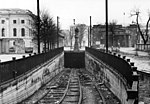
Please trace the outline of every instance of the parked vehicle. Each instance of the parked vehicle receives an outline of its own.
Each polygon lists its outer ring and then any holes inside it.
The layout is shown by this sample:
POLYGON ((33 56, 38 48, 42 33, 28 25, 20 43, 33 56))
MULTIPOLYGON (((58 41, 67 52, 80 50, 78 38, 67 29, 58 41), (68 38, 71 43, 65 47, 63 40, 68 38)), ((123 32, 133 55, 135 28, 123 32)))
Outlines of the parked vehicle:
POLYGON ((33 53, 33 47, 26 47, 25 49, 25 53, 33 53))
POLYGON ((14 47, 10 47, 9 50, 10 53, 15 53, 15 48, 14 47))

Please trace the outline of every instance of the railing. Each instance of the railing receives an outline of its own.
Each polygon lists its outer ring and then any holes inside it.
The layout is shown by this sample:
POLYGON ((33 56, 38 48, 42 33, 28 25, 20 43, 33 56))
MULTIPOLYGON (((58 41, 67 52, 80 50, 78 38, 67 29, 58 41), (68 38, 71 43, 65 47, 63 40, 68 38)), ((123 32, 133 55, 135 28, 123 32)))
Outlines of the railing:
POLYGON ((144 51, 142 50, 149 51, 150 51, 150 44, 136 44, 136 49, 139 50, 144 51))
POLYGON ((63 48, 58 48, 53 50, 52 50, 46 53, 37 54, 36 56, 36 54, 32 56, 28 57, 25 57, 21 59, 10 61, 5 62, 1 63, 0 64, 0 83, 2 83, 11 79, 15 79, 18 76, 22 75, 31 70, 37 66, 40 65, 54 57, 60 53, 63 52, 63 48))
POLYGON ((119 75, 120 74, 125 78, 127 82, 130 87, 132 86, 132 81, 133 83, 132 78, 132 71, 131 66, 127 63, 129 62, 127 62, 123 59, 107 53, 94 49, 90 48, 87 47, 86 50, 88 52, 94 56, 108 65, 114 69, 118 71, 119 75))

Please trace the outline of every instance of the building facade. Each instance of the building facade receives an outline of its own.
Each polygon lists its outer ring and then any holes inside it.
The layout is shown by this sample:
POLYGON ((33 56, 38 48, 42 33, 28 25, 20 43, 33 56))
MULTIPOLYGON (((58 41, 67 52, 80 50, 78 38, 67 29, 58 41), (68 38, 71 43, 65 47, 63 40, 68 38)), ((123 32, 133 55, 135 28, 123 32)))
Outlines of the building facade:
MULTIPOLYGON (((122 47, 126 47, 130 46, 131 42, 130 44, 130 34, 126 33, 126 31, 125 27, 122 27, 122 25, 114 25, 113 29, 114 28, 112 32, 111 29, 112 27, 108 26, 108 46, 111 47, 111 46, 116 47, 120 46, 122 47)), ((106 42, 106 26, 104 25, 94 25, 93 28, 93 34, 91 35, 93 35, 92 39, 93 37, 92 41, 93 39, 92 44, 94 45, 98 45, 102 46, 101 45, 105 46, 106 42)))
POLYGON ((28 10, 16 9, 0 9, 0 53, 18 53, 33 52, 35 44, 34 45, 33 40, 32 42, 33 37, 32 30, 31 32, 33 18, 31 17, 33 16, 32 12, 28 10))
POLYGON ((130 34, 130 38, 131 44, 129 45, 133 47, 138 43, 140 43, 140 35, 138 31, 137 26, 136 24, 130 24, 130 25, 126 27, 126 33, 129 34, 130 34))

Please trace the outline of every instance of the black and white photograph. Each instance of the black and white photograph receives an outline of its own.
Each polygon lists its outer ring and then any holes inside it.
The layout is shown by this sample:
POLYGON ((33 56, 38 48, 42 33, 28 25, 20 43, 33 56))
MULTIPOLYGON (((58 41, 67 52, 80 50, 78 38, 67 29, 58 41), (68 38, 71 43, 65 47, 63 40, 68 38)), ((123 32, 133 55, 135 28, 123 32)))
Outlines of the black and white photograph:
POLYGON ((0 104, 150 104, 150 0, 0 0, 0 104))

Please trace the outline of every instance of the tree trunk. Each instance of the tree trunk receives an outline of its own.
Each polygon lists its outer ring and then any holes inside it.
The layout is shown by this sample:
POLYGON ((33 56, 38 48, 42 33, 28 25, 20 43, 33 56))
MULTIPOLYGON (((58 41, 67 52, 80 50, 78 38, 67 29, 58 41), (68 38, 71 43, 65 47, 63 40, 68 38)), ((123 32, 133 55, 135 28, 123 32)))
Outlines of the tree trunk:
MULTIPOLYGON (((148 20, 146 26, 146 35, 145 33, 146 37, 144 37, 144 33, 142 33, 141 29, 138 22, 139 14, 140 13, 136 13, 137 17, 136 16, 137 25, 138 29, 144 43, 144 45, 148 42, 148 26, 150 19, 150 17, 148 20)), ((145 47, 146 46, 144 46, 144 47, 145 47)))
POLYGON ((46 52, 46 40, 44 40, 44 52, 46 52))
POLYGON ((50 49, 50 41, 48 41, 48 52, 50 49))

